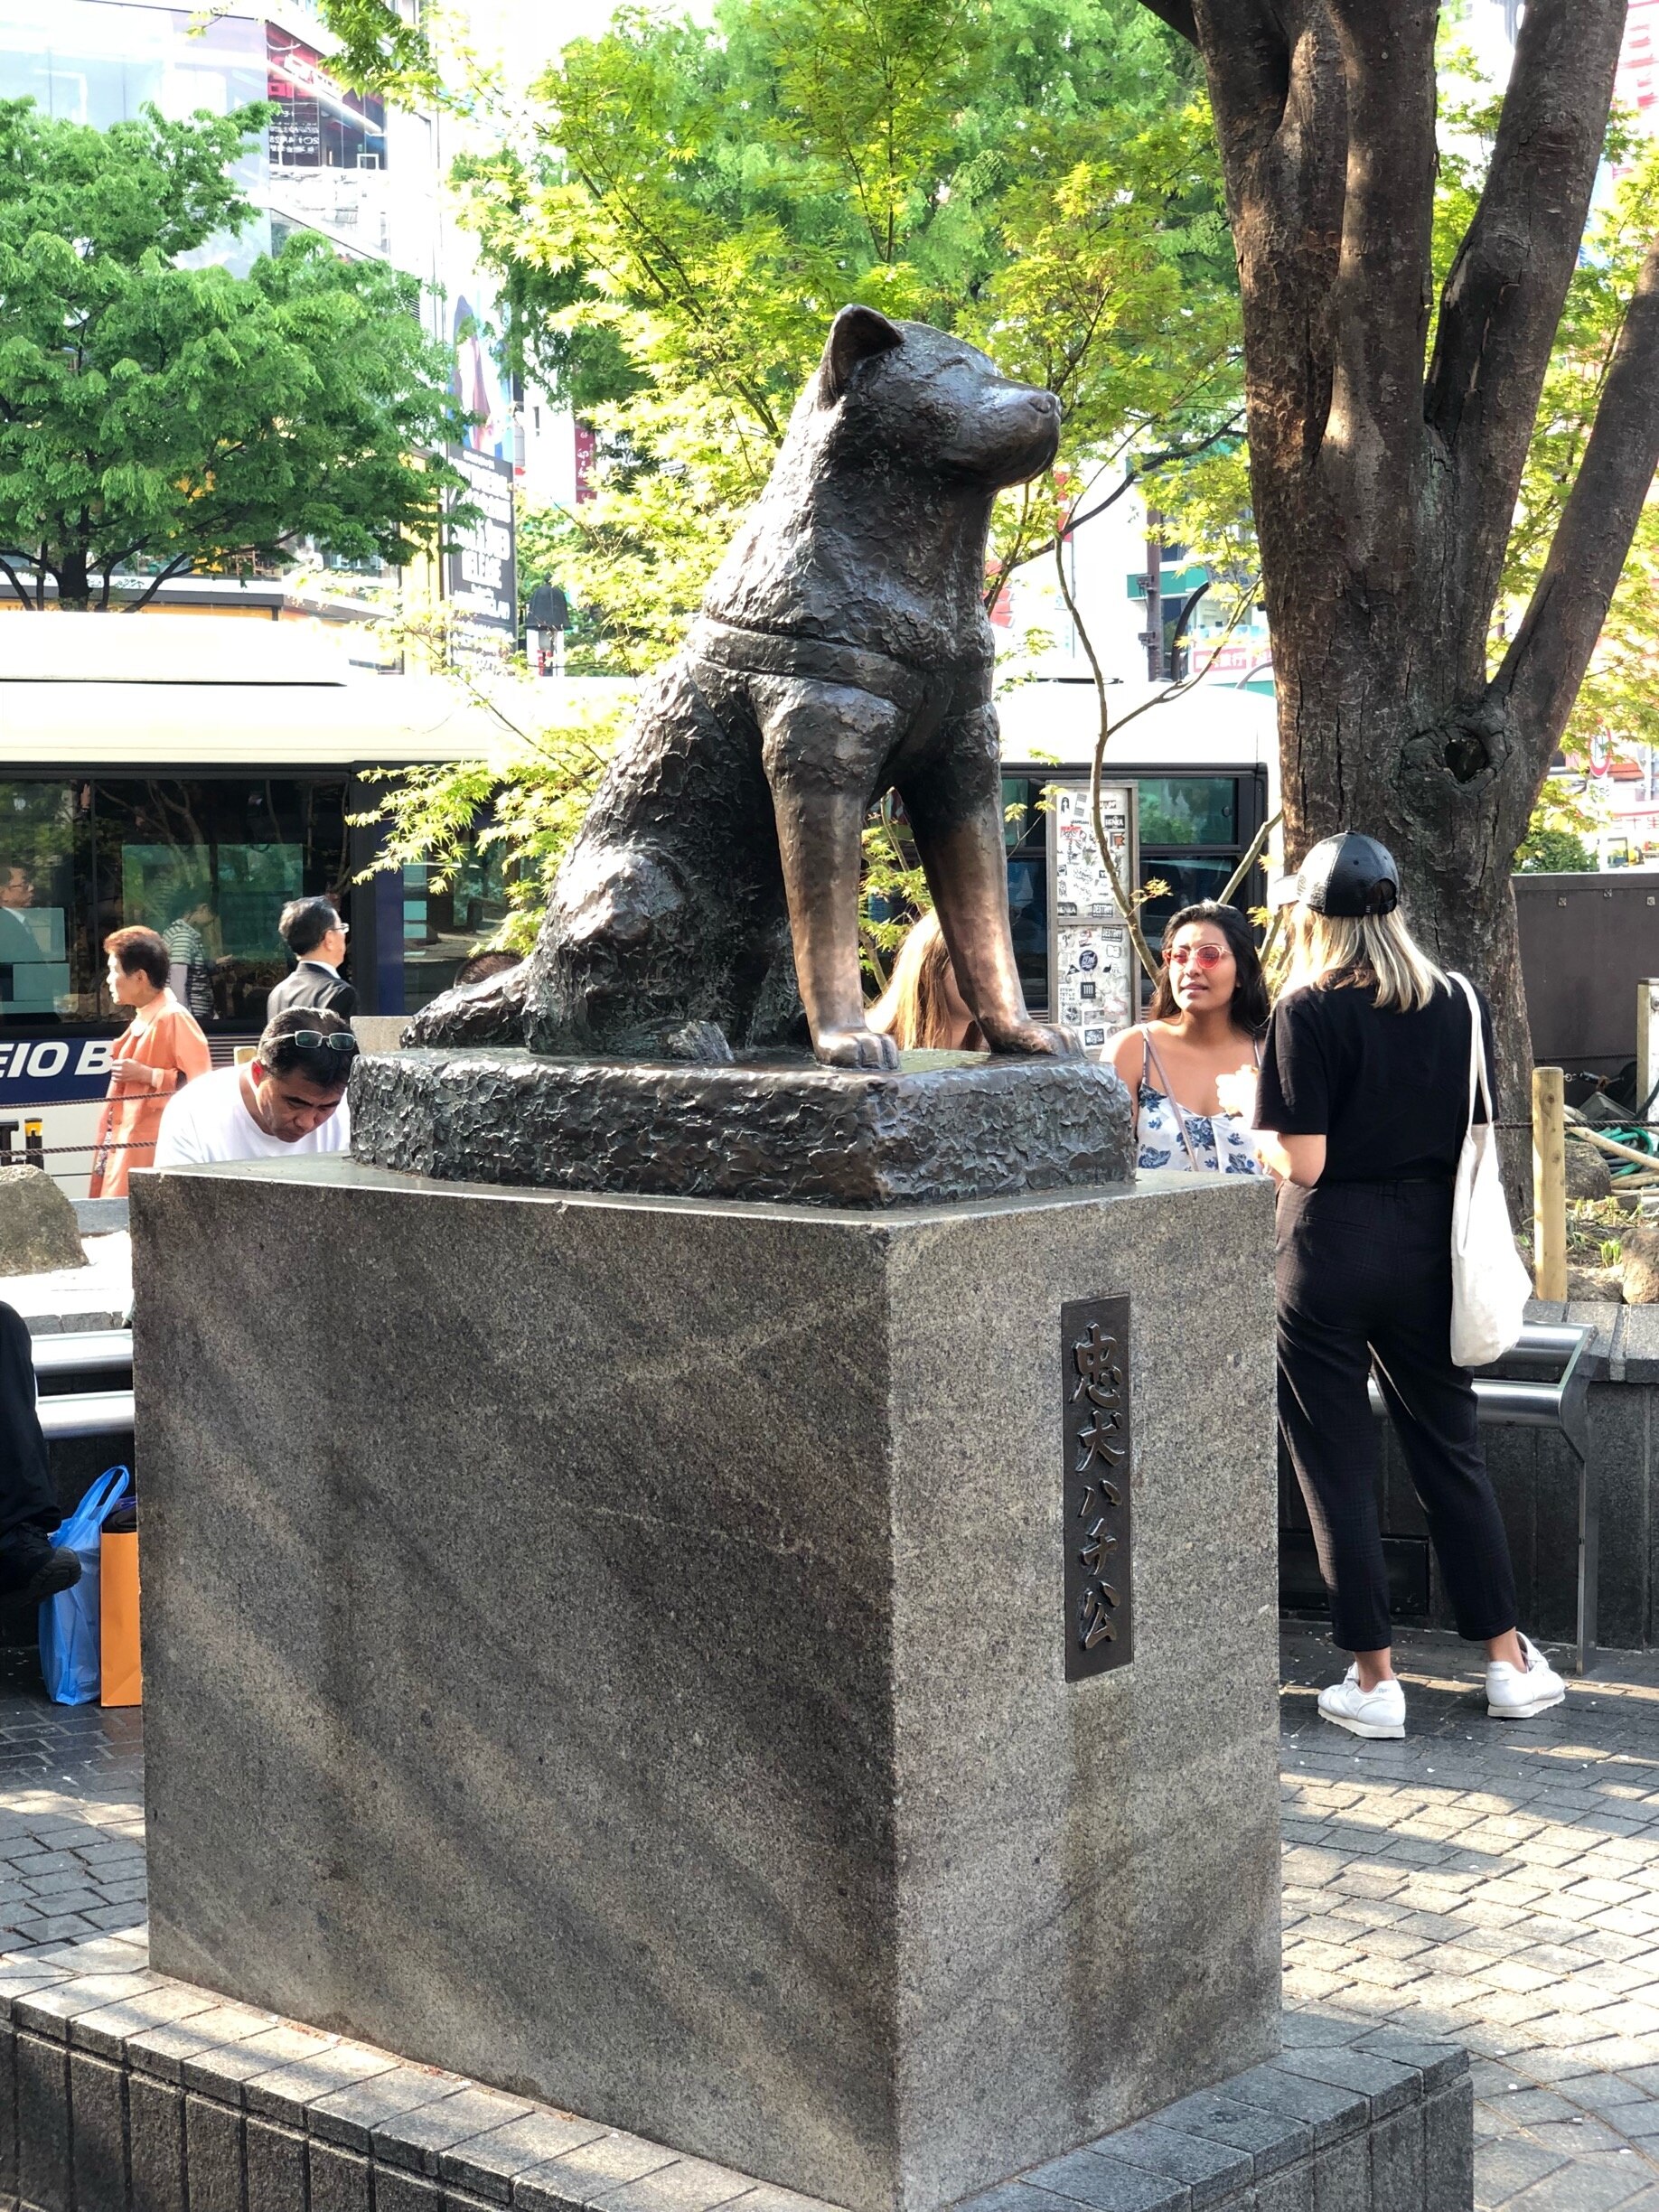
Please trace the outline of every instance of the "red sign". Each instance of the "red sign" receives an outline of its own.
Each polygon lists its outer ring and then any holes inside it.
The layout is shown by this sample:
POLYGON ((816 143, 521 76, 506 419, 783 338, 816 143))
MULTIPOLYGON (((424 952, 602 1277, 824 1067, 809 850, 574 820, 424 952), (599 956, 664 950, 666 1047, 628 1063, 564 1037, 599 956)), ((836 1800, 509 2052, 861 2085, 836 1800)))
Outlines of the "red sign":
POLYGON ((574 426, 575 465, 575 497, 577 503, 593 499, 597 492, 594 474, 597 455, 596 434, 592 425, 577 419, 574 426))

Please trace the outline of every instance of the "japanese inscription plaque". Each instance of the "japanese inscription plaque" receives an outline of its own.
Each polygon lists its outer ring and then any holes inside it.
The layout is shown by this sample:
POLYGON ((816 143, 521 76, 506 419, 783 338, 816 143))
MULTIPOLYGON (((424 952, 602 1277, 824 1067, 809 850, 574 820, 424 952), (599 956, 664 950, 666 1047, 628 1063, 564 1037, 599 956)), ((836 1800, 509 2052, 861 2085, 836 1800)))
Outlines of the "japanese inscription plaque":
POLYGON ((1068 1302, 1062 1307, 1065 1638, 1064 1679, 1085 1680, 1128 1663, 1133 1654, 1130 1557, 1132 1456, 1129 1373, 1129 1299, 1123 1297, 1068 1302))

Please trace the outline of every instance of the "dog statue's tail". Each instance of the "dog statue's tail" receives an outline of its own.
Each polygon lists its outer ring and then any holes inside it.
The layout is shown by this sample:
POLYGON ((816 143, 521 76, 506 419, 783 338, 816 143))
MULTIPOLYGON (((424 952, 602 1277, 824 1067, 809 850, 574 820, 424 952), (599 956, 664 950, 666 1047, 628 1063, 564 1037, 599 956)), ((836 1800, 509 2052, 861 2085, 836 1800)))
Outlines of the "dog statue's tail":
POLYGON ((416 1014, 403 1030, 401 1042, 407 1046, 520 1045, 525 1042, 524 1003, 530 962, 526 961, 511 970, 443 994, 416 1014))

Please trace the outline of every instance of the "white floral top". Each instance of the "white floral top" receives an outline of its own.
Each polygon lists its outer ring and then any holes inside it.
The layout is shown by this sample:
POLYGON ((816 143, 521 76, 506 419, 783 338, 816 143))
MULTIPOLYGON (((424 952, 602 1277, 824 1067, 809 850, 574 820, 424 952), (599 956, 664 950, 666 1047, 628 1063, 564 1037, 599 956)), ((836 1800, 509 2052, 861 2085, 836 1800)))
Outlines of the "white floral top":
POLYGON ((1137 1136, 1138 1167, 1260 1176, 1265 1171, 1239 1118, 1222 1112, 1212 1116, 1186 1112, 1167 1090, 1155 1089, 1149 1078, 1153 1071, 1167 1084, 1149 1036, 1143 1035, 1143 1065, 1138 1091, 1137 1136))

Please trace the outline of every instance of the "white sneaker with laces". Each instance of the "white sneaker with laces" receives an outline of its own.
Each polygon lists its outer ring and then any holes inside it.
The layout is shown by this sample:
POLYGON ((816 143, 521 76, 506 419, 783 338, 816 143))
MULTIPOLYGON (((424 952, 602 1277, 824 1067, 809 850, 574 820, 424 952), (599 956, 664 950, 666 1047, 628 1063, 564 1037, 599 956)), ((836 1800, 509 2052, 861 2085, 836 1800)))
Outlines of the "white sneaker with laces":
POLYGON ((1397 1679, 1385 1680, 1368 1692, 1360 1687, 1357 1664, 1352 1664, 1343 1681, 1322 1691, 1317 1701, 1320 1716, 1357 1736, 1375 1739, 1404 1739, 1405 1703, 1403 1691, 1397 1679))
POLYGON ((1523 1672, 1504 1660, 1488 1663, 1486 1680, 1489 1717, 1507 1719, 1527 1719, 1564 1701, 1565 1683, 1528 1638, 1522 1635, 1519 1638, 1527 1664, 1523 1672))

